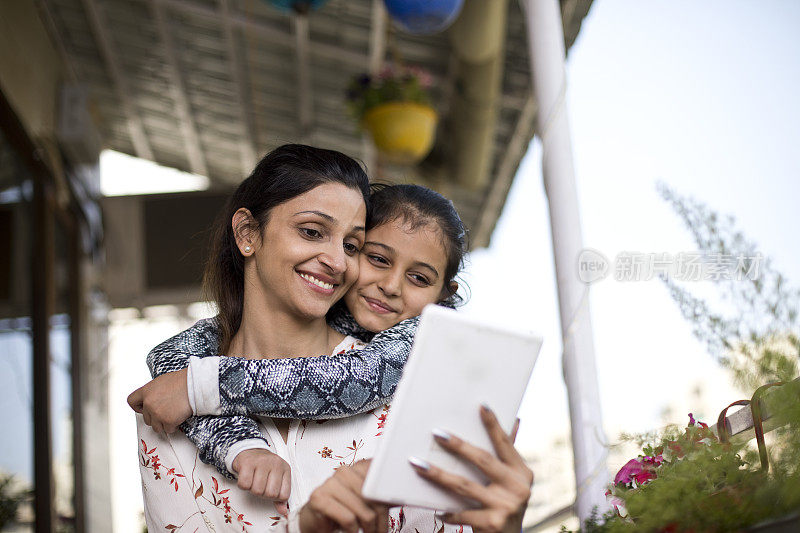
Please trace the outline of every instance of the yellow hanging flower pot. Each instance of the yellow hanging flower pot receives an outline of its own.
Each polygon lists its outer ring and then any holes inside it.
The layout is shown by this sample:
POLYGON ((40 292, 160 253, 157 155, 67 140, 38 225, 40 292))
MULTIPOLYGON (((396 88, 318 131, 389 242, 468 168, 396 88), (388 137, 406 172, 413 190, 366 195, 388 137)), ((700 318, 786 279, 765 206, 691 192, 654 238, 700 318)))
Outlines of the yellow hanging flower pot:
POLYGON ((416 67, 388 64, 378 74, 363 74, 354 78, 348 87, 347 94, 348 105, 353 115, 359 122, 362 128, 369 132, 382 160, 394 164, 411 165, 419 162, 428 154, 433 146, 437 122, 437 113, 431 105, 429 90, 431 83, 431 76, 423 70, 416 67))
POLYGON ((366 112, 362 121, 363 126, 370 134, 374 143, 383 157, 388 162, 398 164, 414 164, 422 160, 430 151, 434 142, 438 116, 435 110, 428 105, 412 102, 388 102, 373 107, 366 112))

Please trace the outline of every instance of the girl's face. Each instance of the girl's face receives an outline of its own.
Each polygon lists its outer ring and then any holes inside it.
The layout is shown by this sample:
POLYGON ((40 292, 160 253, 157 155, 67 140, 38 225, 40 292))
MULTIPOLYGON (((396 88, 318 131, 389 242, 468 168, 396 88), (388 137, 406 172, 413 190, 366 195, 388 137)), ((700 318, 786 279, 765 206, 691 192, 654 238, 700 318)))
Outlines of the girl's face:
POLYGON ((246 246, 250 245, 253 250, 245 265, 245 300, 308 319, 323 318, 332 305, 344 295, 357 279, 359 270, 358 252, 364 241, 366 207, 360 192, 338 183, 326 183, 271 209, 259 240, 245 242, 239 238, 239 249, 247 256, 246 246))
POLYGON ((371 229, 366 233, 366 241, 360 255, 360 273, 355 285, 345 296, 345 303, 357 322, 369 331, 376 332, 386 329, 405 319, 419 315, 427 304, 436 303, 443 297, 444 275, 447 259, 438 228, 433 224, 421 226, 413 230, 400 219, 371 229))

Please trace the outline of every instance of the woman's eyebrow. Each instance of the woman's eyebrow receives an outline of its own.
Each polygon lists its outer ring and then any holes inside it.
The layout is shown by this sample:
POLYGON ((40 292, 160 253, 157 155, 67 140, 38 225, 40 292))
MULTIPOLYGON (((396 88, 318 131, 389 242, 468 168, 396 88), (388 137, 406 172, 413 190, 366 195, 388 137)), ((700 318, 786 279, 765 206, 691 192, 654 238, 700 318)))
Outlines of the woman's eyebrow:
MULTIPOLYGON (((295 213, 293 216, 296 216, 306 214, 313 214, 319 216, 325 220, 332 225, 336 225, 338 221, 335 217, 321 211, 315 210, 306 210, 295 213)), ((360 232, 365 232, 365 226, 354 226, 351 231, 360 232)))
POLYGON ((304 214, 312 214, 317 215, 321 217, 327 221, 331 223, 335 223, 338 221, 334 217, 326 213, 316 210, 307 210, 305 211, 301 211, 294 214, 296 216, 304 214))

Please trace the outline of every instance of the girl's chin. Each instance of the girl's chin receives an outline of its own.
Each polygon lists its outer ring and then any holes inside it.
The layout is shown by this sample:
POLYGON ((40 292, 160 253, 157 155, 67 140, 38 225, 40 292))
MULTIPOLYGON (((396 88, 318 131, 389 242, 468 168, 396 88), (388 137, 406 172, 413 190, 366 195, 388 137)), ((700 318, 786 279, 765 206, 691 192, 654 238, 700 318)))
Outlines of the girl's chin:
POLYGON ((394 325, 385 319, 381 319, 381 317, 369 311, 361 310, 353 314, 356 321, 360 326, 372 333, 377 333, 386 329, 394 325))

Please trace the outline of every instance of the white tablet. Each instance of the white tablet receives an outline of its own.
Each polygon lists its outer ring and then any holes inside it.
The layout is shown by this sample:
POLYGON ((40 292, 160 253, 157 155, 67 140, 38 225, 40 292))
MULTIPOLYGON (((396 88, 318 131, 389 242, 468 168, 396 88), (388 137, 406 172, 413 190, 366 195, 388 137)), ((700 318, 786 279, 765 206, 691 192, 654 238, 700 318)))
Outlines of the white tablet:
POLYGON ((451 455, 436 443, 431 432, 435 428, 444 429, 479 447, 493 452, 491 441, 480 420, 479 407, 483 402, 494 411, 503 429, 510 432, 542 343, 541 337, 487 325, 440 306, 431 305, 425 308, 409 359, 397 389, 383 435, 361 491, 368 498, 396 505, 409 505, 456 512, 471 506, 471 502, 441 489, 432 483, 418 476, 408 462, 408 456, 416 456, 444 469, 482 483, 488 481, 474 467, 451 455))

